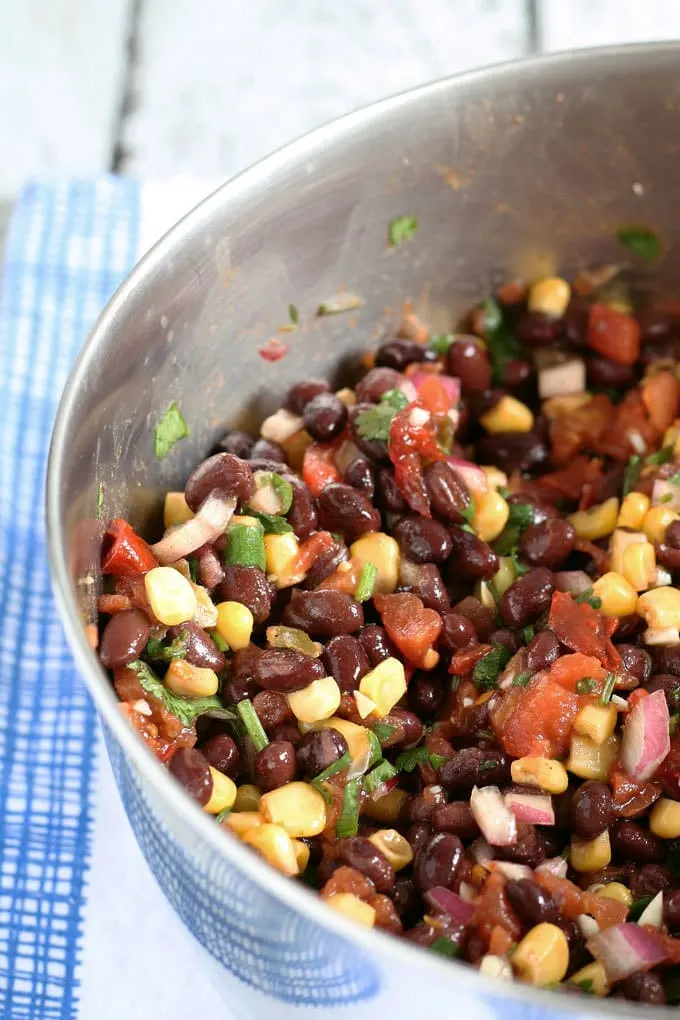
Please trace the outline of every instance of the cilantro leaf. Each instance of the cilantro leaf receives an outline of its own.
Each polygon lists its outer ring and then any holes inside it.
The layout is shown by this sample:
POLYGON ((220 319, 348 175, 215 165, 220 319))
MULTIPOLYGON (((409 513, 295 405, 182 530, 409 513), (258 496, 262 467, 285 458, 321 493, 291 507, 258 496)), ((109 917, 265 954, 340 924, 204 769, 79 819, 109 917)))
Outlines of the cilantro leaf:
POLYGON ((209 714, 215 717, 231 720, 236 718, 233 712, 226 708, 222 702, 216 695, 202 698, 186 698, 174 694, 166 688, 160 679, 147 664, 140 660, 135 660, 127 666, 137 674, 142 689, 148 694, 158 699, 166 710, 172 714, 185 726, 191 726, 200 715, 209 714))
POLYGON ((439 356, 445 356, 454 342, 454 334, 437 334, 430 337, 427 346, 439 356))
POLYGON ((262 524, 265 534, 282 534, 292 532, 293 528, 284 517, 269 514, 247 508, 247 515, 256 518, 262 524))
POLYGON ((372 727, 372 731, 379 741, 381 745, 384 745, 395 731, 396 727, 390 724, 378 720, 372 727))
POLYGON ((588 694, 593 692, 597 687, 597 681, 592 678, 582 678, 576 682, 575 688, 576 694, 588 694))
POLYGON ((402 771, 410 773, 419 765, 425 765, 429 764, 435 771, 447 759, 440 755, 430 753, 426 747, 422 745, 419 747, 407 750, 398 755, 395 762, 395 768, 398 772, 402 771))
POLYGON ((582 991, 587 994, 594 994, 594 985, 592 979, 585 979, 575 982, 571 982, 582 991))
POLYGON ((532 673, 528 671, 522 671, 514 677, 512 682, 512 686, 517 686, 526 687, 530 681, 532 677, 532 673))
POLYGON ((650 466, 658 466, 669 462, 672 460, 674 447, 673 444, 669 444, 648 455, 645 459, 645 465, 650 466))
POLYGON ((654 898, 653 894, 645 894, 634 900, 629 908, 629 912, 627 917, 627 921, 637 921, 645 909, 654 898))
POLYGON ((154 452, 158 460, 163 459, 177 442, 190 435, 188 426, 176 402, 174 400, 170 405, 161 419, 156 426, 154 436, 154 452))
POLYGON ((382 395, 380 403, 361 413, 355 418, 355 427, 362 438, 381 441, 387 443, 389 439, 392 422, 397 412, 404 409, 409 403, 407 396, 399 390, 390 390, 382 395))
POLYGON ((492 298, 488 298, 480 304, 484 314, 484 335, 487 349, 492 365, 493 382, 497 384, 502 380, 503 371, 507 361, 521 356, 522 349, 504 318, 502 310, 496 301, 492 298))
POLYGON ((494 759, 488 759, 482 761, 477 765, 476 769, 477 773, 483 773, 491 770, 499 766, 499 761, 494 759))
POLYGON ((642 464, 642 458, 638 455, 631 455, 624 472, 622 491, 624 497, 633 489, 637 482, 640 475, 642 464))
POLYGON ((595 595, 592 588, 588 588, 584 592, 572 597, 576 603, 586 603, 596 610, 601 608, 602 601, 600 597, 595 595))
POLYGON ((455 958, 460 956, 461 951, 460 947, 447 936, 438 936, 429 947, 430 951, 437 953, 444 956, 455 958))
POLYGON ((498 676, 511 657, 511 651, 504 645, 496 645, 493 650, 478 661, 473 668, 472 677, 477 687, 484 689, 492 689, 497 687, 498 676))
POLYGON ((416 217, 405 215, 394 219, 389 223, 388 230, 388 238, 390 246, 395 247, 412 238, 415 234, 418 228, 418 222, 416 217))
POLYGON ((186 642, 189 636, 185 630, 169 646, 165 646, 161 640, 154 638, 150 638, 146 645, 145 652, 150 659, 161 660, 167 662, 186 658, 187 651, 186 642))
POLYGON ((515 527, 521 529, 525 529, 533 524, 535 509, 529 504, 515 503, 509 505, 508 526, 515 527))
POLYGON ((364 777, 363 784, 363 788, 368 794, 372 794, 380 786, 397 775, 397 770, 388 760, 382 760, 364 777))
POLYGON ((617 232, 617 237, 622 244, 645 261, 649 262, 658 256, 661 250, 661 243, 657 234, 648 228, 641 225, 631 225, 620 228, 617 232))
POLYGON ((228 807, 223 809, 215 816, 215 820, 218 824, 222 824, 230 814, 232 809, 228 807))
POLYGON ((299 321, 299 315, 297 307, 294 304, 290 303, 288 307, 288 312, 290 321, 293 325, 297 325, 299 321))

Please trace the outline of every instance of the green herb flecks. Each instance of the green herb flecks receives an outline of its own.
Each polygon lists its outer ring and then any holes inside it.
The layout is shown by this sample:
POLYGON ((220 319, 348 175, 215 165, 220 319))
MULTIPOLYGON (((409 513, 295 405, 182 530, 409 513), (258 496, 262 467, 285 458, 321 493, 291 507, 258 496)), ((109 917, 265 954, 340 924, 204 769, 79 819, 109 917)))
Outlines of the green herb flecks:
POLYGON ((372 597, 377 576, 377 567, 371 563, 365 563, 362 568, 361 574, 356 588, 354 597, 357 602, 363 602, 367 601, 372 597))
POLYGON ((575 690, 577 694, 587 695, 596 690, 598 683, 594 678, 582 678, 575 683, 575 690))
POLYGON ((461 952, 460 946, 455 943, 446 936, 438 936, 428 949, 433 952, 447 957, 456 958, 460 956, 461 952))
POLYGON ((336 837, 341 838, 356 835, 358 831, 359 811, 359 800, 360 784, 358 779, 353 779, 348 782, 344 788, 341 814, 336 823, 336 837))
POLYGON ((395 247, 412 238, 415 234, 418 228, 418 223, 417 218, 409 215, 405 215, 394 219, 389 223, 388 230, 388 240, 391 247, 395 247))
POLYGON ((159 460, 165 458, 175 444, 182 439, 190 435, 188 426, 176 402, 174 400, 170 405, 161 419, 156 426, 154 436, 154 449, 155 455, 159 460))
POLYGON ((166 647, 160 639, 150 638, 145 649, 145 653, 151 660, 158 660, 169 662, 186 658, 187 652, 187 646, 188 634, 185 630, 166 647))
POLYGON ((528 671, 522 671, 514 677, 512 682, 512 686, 519 686, 524 687, 528 686, 533 674, 528 671))
POLYGON ((512 656, 510 650, 505 645, 497 645, 475 664, 472 673, 473 680, 477 687, 486 690, 495 689, 498 685, 498 676, 512 656))
POLYGON ((250 699, 244 699, 236 705, 236 710, 245 730, 257 752, 261 751, 264 747, 268 746, 269 741, 258 715, 250 699))
POLYGON ((208 714, 215 717, 234 721, 235 717, 233 712, 226 708, 218 696, 198 698, 186 698, 174 694, 165 687, 160 679, 146 663, 139 659, 129 664, 128 668, 133 670, 137 675, 142 689, 149 695, 158 699, 166 710, 175 716, 183 726, 191 727, 199 716, 208 714))
POLYGON ((428 347, 440 357, 444 357, 454 342, 454 334, 437 334, 430 337, 428 341, 428 347))
POLYGON ((571 982, 583 992, 587 994, 594 994, 594 987, 592 979, 585 979, 575 982, 571 982))
POLYGON ((215 820, 218 824, 222 824, 231 813, 232 809, 230 808, 224 808, 215 816, 215 820))
POLYGON ((617 237, 622 244, 645 261, 649 262, 658 256, 661 250, 661 242, 657 234, 648 228, 641 225, 631 225, 620 228, 617 232, 617 237))
POLYGON ((343 755, 316 776, 312 781, 313 784, 322 783, 337 773, 349 768, 352 764, 352 760, 349 752, 345 752, 343 755))
POLYGON ((518 552, 517 548, 513 548, 510 553, 516 578, 520 577, 526 574, 530 571, 530 568, 518 559, 518 552))
POLYGON ((370 795, 383 784, 397 775, 398 771, 389 761, 383 760, 370 771, 363 779, 363 789, 370 795))
POLYGON ((493 298, 487 298, 481 305, 484 316, 484 336, 488 353, 492 364, 492 381, 497 384, 502 381, 504 368, 508 361, 522 356, 522 349, 505 319, 501 308, 493 298))
POLYGON ((217 646, 221 652, 225 653, 229 651, 229 645, 217 629, 214 629, 209 632, 212 639, 217 646))
POLYGON ((492 759, 484 760, 478 764, 476 769, 477 773, 484 773, 490 771, 495 768, 499 767, 499 761, 492 759))
POLYGON ((655 896, 652 894, 646 894, 634 900, 630 907, 626 920, 629 921, 638 921, 641 915, 655 896))
POLYGON ((600 703, 603 705, 607 705, 610 701, 616 684, 617 676, 613 673, 607 673, 607 674, 600 697, 600 703))
POLYGON ((523 629, 523 634, 526 645, 532 641, 535 636, 535 629, 532 625, 528 625, 523 629))
POLYGON ((386 743, 396 730, 396 727, 390 724, 378 721, 372 725, 372 731, 382 746, 386 743))
POLYGON ((380 403, 361 413, 356 417, 355 426, 360 437, 369 440, 378 440, 386 443, 389 441, 391 425, 396 414, 407 406, 409 402, 408 397, 399 390, 390 390, 382 395, 380 403))
POLYGON ((624 497, 634 488, 639 478, 642 466, 642 458, 638 455, 632 455, 630 458, 624 471, 622 489, 622 493, 624 497))
POLYGON ((669 444, 648 455, 645 459, 645 466, 658 466, 672 461, 674 448, 673 444, 669 444))
POLYGON ((257 511, 247 508, 247 515, 256 518, 262 526, 264 534, 282 534, 292 532, 294 528, 282 517, 277 515, 273 515, 257 511))
POLYGON ((576 603, 585 603, 596 609, 600 609, 602 603, 600 597, 595 595, 592 588, 588 588, 584 592, 572 597, 576 603))
POLYGON ((431 754, 425 746, 420 747, 407 750, 398 755, 395 762, 395 769, 399 772, 404 772, 411 773, 418 765, 429 765, 436 770, 446 759, 439 755, 431 754))

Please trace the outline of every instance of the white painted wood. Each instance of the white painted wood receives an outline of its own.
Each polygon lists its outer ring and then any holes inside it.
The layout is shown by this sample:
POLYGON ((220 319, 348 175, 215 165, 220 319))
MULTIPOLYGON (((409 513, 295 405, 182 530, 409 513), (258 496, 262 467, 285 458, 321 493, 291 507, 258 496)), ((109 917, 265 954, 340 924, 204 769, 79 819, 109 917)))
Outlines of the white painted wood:
POLYGON ((339 3, 310 0, 199 0, 144 0, 138 45, 139 65, 136 80, 137 105, 127 122, 123 147, 131 154, 124 167, 143 177, 183 173, 227 176, 309 129, 372 100, 458 70, 514 57, 526 52, 528 35, 525 0, 343 0, 339 3))
POLYGON ((548 51, 609 44, 680 38, 680 5, 674 0, 537 0, 539 43, 542 49, 548 51))
POLYGON ((0 0, 0 195, 12 195, 28 177, 63 172, 86 174, 108 169, 126 58, 125 47, 130 0, 0 0))

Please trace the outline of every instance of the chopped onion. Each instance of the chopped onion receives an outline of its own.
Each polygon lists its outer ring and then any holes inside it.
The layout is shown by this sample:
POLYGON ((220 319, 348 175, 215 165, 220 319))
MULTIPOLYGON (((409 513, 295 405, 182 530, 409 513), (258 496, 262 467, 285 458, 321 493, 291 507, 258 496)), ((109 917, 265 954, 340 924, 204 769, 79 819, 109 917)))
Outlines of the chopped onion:
POLYGON ((506 980, 512 980, 513 975, 511 966, 509 962, 505 957, 494 954, 486 954, 482 959, 479 966, 479 973, 495 978, 500 978, 506 980))
POLYGON ((559 856, 542 861, 536 868, 535 871, 554 875, 559 878, 566 878, 568 869, 567 860, 560 856, 559 856))
POLYGON ((479 466, 462 458, 452 456, 448 456, 444 459, 454 470, 460 477, 463 482, 473 493, 485 493, 489 491, 489 486, 487 478, 485 474, 479 466))
POLYGON ((421 570, 421 565, 412 562, 402 555, 399 561, 399 583, 403 585, 414 586, 418 584, 420 580, 421 570))
POLYGON ((551 796, 542 794, 524 794, 511 792, 504 795, 504 802, 513 814, 517 821, 549 826, 555 824, 555 816, 551 796))
POLYGON ((354 697, 358 713, 362 720, 364 719, 372 713, 377 707, 374 701, 365 695, 361 691, 357 690, 354 693, 354 697))
POLYGON ((555 586, 558 591, 571 593, 577 596, 592 587, 593 581, 585 571, 579 570, 572 571, 559 571, 554 574, 554 580, 555 586))
POLYGON ((627 712, 629 707, 626 699, 619 695, 611 695, 610 703, 614 705, 619 712, 627 712))
POLYGON ((294 414, 285 408, 281 408, 274 414, 265 419, 262 423, 260 431, 260 435, 264 438, 278 443, 282 443, 296 433, 304 428, 304 422, 303 418, 294 414))
POLYGON ((478 897, 477 891, 474 886, 467 882, 461 881, 459 888, 459 895, 466 903, 474 903, 478 897))
POLYGON ((597 935, 600 930, 599 925, 595 919, 587 914, 583 913, 577 916, 576 920, 582 935, 586 939, 597 935))
POLYGON ((436 886, 425 892, 424 897, 429 906, 446 914, 459 923, 466 924, 473 919, 475 909, 473 905, 454 892, 443 886, 436 886))
POLYGON ((224 533, 236 507, 236 498, 226 497, 215 489, 204 500, 194 517, 170 531, 158 542, 151 546, 152 551, 161 564, 170 564, 190 554, 202 546, 211 543, 224 533))
POLYGON ((637 923, 640 925, 648 925, 655 928, 660 929, 663 923, 663 894, 660 890, 654 897, 640 915, 637 923))
POLYGON ((492 848, 486 840, 480 836, 475 839, 470 846, 469 851, 476 863, 486 866, 494 857, 494 852, 492 848))
POLYGON ((505 846, 517 841, 517 825, 515 817, 505 805, 500 791, 497 786, 488 786, 482 788, 474 787, 470 797, 470 807, 474 817, 483 835, 491 846, 505 846))
POLYGON ((620 763, 631 778, 638 782, 643 782, 649 779, 670 751, 669 724, 670 720, 666 697, 663 691, 658 690, 637 702, 627 714, 624 726, 620 752, 620 763))
POLYGON ((575 357, 538 368, 538 385, 539 397, 543 399, 583 392, 586 387, 586 373, 584 361, 580 358, 575 357))
POLYGON ((496 870, 502 873, 506 878, 514 880, 531 879, 533 874, 531 868, 526 865, 520 864, 513 862, 493 860, 489 862, 489 866, 490 870, 496 870))
POLYGON ((675 484, 666 480, 658 479, 653 482, 652 497, 652 505, 656 506, 661 505, 676 511, 680 511, 680 485, 675 484))
MULTIPOLYGON (((457 405, 460 398, 460 382, 458 378, 442 374, 438 374, 437 378, 441 384, 450 402, 451 406, 457 405)), ((417 391, 419 393, 424 382, 431 378, 431 374, 426 372, 416 371, 409 378, 417 391)))
POLYGON ((643 635, 643 642, 647 645, 675 645, 680 643, 680 631, 677 627, 655 628, 647 628, 643 635))
POLYGON ((592 956, 603 963, 609 981, 619 981, 639 971, 648 970, 667 959, 667 952, 647 930, 634 923, 625 922, 608 928, 589 939, 586 945, 592 956))
POLYGON ((653 586, 654 587, 668 586, 672 584, 672 575, 670 571, 657 565, 656 574, 653 586))

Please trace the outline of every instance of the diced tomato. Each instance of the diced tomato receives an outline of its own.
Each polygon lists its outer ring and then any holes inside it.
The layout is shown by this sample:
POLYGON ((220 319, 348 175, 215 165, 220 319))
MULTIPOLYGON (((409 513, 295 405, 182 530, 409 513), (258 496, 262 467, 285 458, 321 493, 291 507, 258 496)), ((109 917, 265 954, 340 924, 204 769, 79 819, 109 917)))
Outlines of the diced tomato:
POLYGON ((574 501, 579 500, 586 486, 595 482, 601 475, 601 465, 598 460, 581 455, 576 457, 563 469, 543 475, 538 481, 541 487, 551 490, 550 498, 552 502, 559 498, 566 498, 574 501))
POLYGON ((499 925, 495 925, 492 929, 489 941, 489 953, 500 956, 506 956, 513 943, 512 937, 507 929, 499 925))
POLYGON ((511 941, 517 941, 522 931, 521 925, 511 907, 505 894, 505 878, 500 872, 491 872, 484 883, 475 906, 475 919, 481 935, 489 943, 494 929, 499 927, 508 933, 511 941))
POLYGON ((127 520, 116 518, 111 521, 104 535, 102 549, 102 573, 126 577, 144 574, 159 563, 148 545, 134 530, 127 520))
POLYGON ((621 402, 617 405, 614 419, 609 427, 605 429, 593 446, 595 451, 620 461, 625 461, 634 453, 639 453, 639 445, 642 440, 647 451, 656 447, 660 435, 651 422, 640 391, 636 388, 628 391, 621 402))
POLYGON ((604 681, 606 677, 606 671, 597 658, 577 652, 577 653, 563 655, 552 664, 549 671, 550 679, 558 683, 566 689, 575 692, 576 683, 580 680, 587 678, 604 681))
POLYGON ((650 925, 642 925, 643 930, 658 943, 660 947, 666 954, 666 958, 659 966, 671 966, 680 964, 680 939, 674 937, 650 925))
POLYGON ((617 816, 626 818, 635 817, 647 810, 659 797, 662 792, 662 785, 658 782, 638 783, 631 779, 622 767, 617 762, 610 771, 608 781, 611 788, 615 809, 617 816))
POLYGON ((585 448, 594 451, 598 440, 604 431, 615 419, 615 407, 605 394, 597 394, 581 406, 559 416, 552 422, 551 435, 553 458, 556 464, 568 464, 575 455, 585 448))
POLYGON ((629 695, 627 701, 629 708, 633 708, 635 704, 636 704, 649 696, 649 692, 643 688, 639 687, 632 691, 629 695))
POLYGON ((491 703, 490 719, 498 741, 506 752, 514 757, 532 756, 559 757, 568 750, 573 721, 581 707, 581 698, 552 680, 548 674, 538 674, 527 687, 511 687, 500 696, 496 695, 491 703))
POLYGON ((680 730, 671 737, 671 747, 669 753, 659 767, 654 775, 654 779, 662 784, 665 793, 669 796, 676 800, 680 800, 680 730))
POLYGON ((437 444, 437 433, 431 414, 422 402, 416 400, 395 415, 390 428, 389 455, 395 469, 395 481, 404 499, 414 511, 426 517, 431 517, 430 502, 423 474, 423 458, 428 461, 444 459, 444 455, 437 444), (426 411, 429 418, 422 424, 414 424, 412 419, 413 411, 426 411))
POLYGON ((265 345, 258 348, 258 354, 264 361, 275 362, 285 357, 289 350, 289 344, 283 342, 277 337, 272 337, 265 345))
POLYGON ((672 425, 675 419, 680 412, 680 383, 674 374, 668 370, 662 370, 646 378, 641 385, 641 395, 643 403, 647 411, 652 425, 661 434, 672 425))
POLYGON ((634 317, 616 310, 603 303, 595 302, 591 306, 589 315, 587 341, 590 348, 607 357, 623 365, 633 365, 640 356, 640 326, 634 317))
POLYGON ((610 565, 610 557, 608 552, 587 539, 577 538, 574 543, 574 550, 585 554, 593 559, 594 565, 599 576, 609 571, 610 565))
POLYGON ((316 586, 318 590, 336 590, 344 592, 349 595, 354 596, 360 577, 360 572, 357 566, 350 561, 343 561, 329 576, 325 578, 316 586))
POLYGON ((444 415, 449 411, 452 405, 451 399, 444 384, 438 375, 428 374, 420 383, 418 387, 418 393, 419 401, 435 415, 444 415))
POLYGON ((152 622, 157 623, 157 619, 151 607, 148 597, 144 580, 142 576, 136 576, 134 577, 119 577, 116 582, 116 596, 122 596, 128 600, 130 608, 135 608, 143 610, 152 622))
POLYGON ((579 889, 576 885, 567 879, 560 878, 548 872, 534 872, 534 880, 551 894, 561 913, 568 918, 574 920, 581 914, 587 913, 594 917, 602 929, 621 923, 625 920, 628 912, 626 905, 618 901, 579 889))
POLYGON ((108 594, 104 593, 98 597, 97 604, 97 608, 99 613, 110 615, 114 615, 119 612, 131 609, 133 604, 127 595, 117 594, 108 594))
POLYGON ((433 668, 439 657, 433 648, 442 628, 441 615, 434 610, 425 608, 421 599, 408 592, 388 595, 375 595, 374 602, 389 636, 405 657, 409 659, 413 664, 422 668, 433 668))
POLYGON ((325 552, 335 543, 332 534, 327 531, 318 531, 306 539, 300 546, 293 570, 294 573, 307 573, 320 557, 325 552))
POLYGON ((616 628, 618 619, 605 617, 587 603, 577 603, 568 593, 554 592, 549 617, 549 627, 563 644, 575 651, 597 658, 607 670, 615 671, 620 665, 620 656, 610 639, 610 635, 616 628))
POLYGON ((341 475, 335 464, 334 460, 338 447, 337 443, 328 444, 312 443, 307 448, 304 454, 302 473, 305 482, 314 496, 318 497, 327 485, 341 480, 341 475))
POLYGON ((493 646, 485 644, 476 644, 458 651, 452 656, 449 667, 449 673, 464 676, 471 672, 477 662, 493 650, 493 646))

